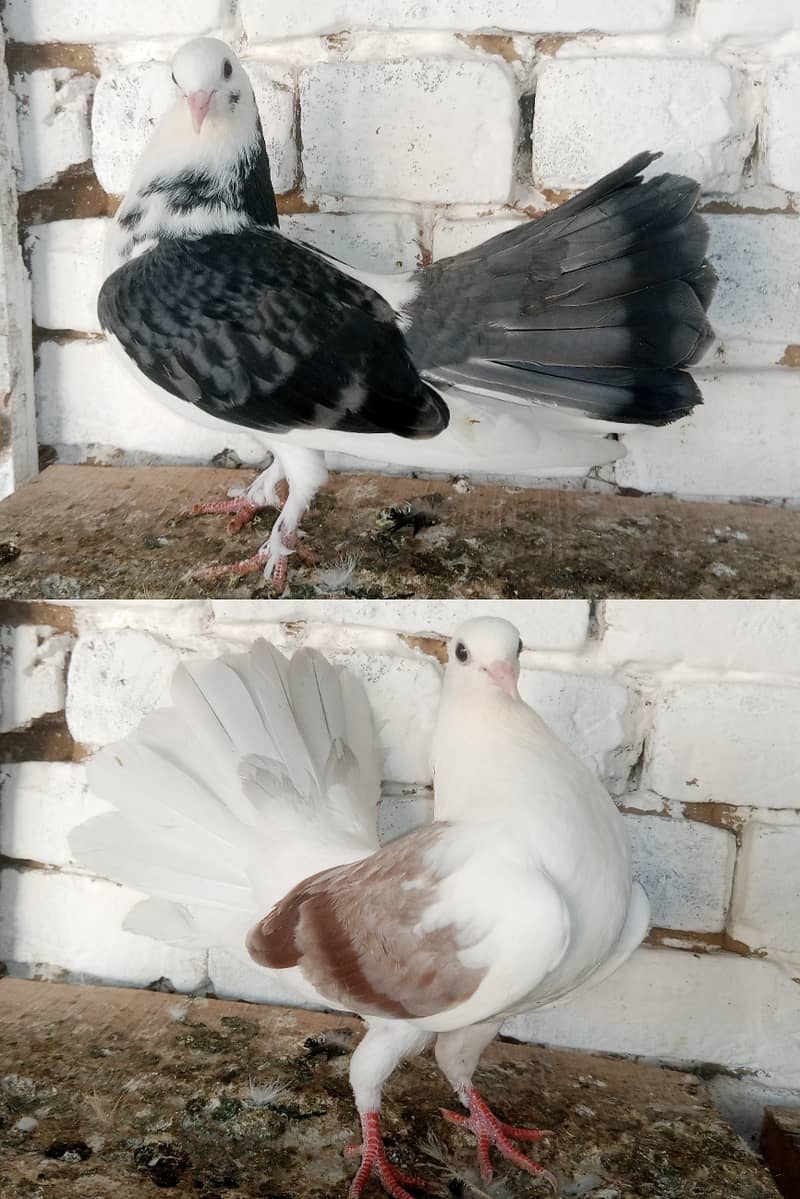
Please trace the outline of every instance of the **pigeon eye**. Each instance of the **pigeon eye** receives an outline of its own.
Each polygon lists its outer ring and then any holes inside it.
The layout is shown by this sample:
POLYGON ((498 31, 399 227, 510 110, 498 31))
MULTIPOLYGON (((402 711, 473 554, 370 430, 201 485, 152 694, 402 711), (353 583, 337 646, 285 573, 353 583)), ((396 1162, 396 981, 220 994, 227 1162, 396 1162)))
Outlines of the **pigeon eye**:
POLYGON ((517 653, 518 658, 521 654, 523 650, 523 642, 521 638, 520 638, 518 643, 517 652, 517 653))
POLYGON ((171 76, 171 78, 173 83, 177 88, 178 84, 174 72, 173 72, 171 76))
POLYGON ((469 657, 469 654, 465 646, 462 642, 457 642, 455 649, 455 655, 458 660, 463 663, 467 661, 469 657))
POLYGON ((229 79, 231 77, 233 68, 229 59, 225 59, 223 65, 222 73, 225 79, 229 79))

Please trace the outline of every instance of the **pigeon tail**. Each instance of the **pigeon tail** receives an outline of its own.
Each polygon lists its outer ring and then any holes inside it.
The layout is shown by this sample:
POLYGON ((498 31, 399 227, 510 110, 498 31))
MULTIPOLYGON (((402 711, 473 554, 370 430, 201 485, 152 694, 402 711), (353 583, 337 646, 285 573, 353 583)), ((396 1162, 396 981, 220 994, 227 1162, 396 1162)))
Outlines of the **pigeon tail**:
POLYGON ((172 707, 154 710, 124 739, 99 751, 88 765, 89 787, 114 808, 74 828, 69 840, 77 863, 151 897, 134 906, 124 925, 128 930, 186 947, 240 947, 244 959, 244 936, 254 919, 310 873, 364 857, 377 848, 376 803, 380 789, 380 765, 368 701, 359 682, 312 650, 299 649, 290 661, 263 640, 244 654, 230 654, 214 660, 187 660, 177 667, 172 684, 172 707))
POLYGON ((714 337, 706 315, 717 278, 706 258, 708 227, 695 210, 700 186, 691 179, 666 173, 644 181, 640 172, 659 156, 644 152, 544 217, 505 232, 464 253, 440 261, 418 273, 419 288, 404 314, 410 322, 406 335, 415 364, 433 384, 515 395, 532 403, 557 406, 604 421, 664 425, 688 413, 702 400, 696 384, 684 368, 698 360, 714 337))

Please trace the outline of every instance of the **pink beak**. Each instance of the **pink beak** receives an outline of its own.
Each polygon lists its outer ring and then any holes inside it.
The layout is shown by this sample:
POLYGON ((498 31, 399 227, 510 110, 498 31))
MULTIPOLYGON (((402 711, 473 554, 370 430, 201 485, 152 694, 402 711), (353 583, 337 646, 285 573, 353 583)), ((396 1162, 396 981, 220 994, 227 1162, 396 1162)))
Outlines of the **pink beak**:
POLYGON ((498 660, 485 668, 488 675, 492 682, 513 698, 518 697, 517 683, 518 679, 518 670, 516 664, 506 660, 498 660))
POLYGON ((214 92, 198 91, 188 94, 187 99, 191 114, 193 126, 195 133, 199 133, 208 112, 214 92))

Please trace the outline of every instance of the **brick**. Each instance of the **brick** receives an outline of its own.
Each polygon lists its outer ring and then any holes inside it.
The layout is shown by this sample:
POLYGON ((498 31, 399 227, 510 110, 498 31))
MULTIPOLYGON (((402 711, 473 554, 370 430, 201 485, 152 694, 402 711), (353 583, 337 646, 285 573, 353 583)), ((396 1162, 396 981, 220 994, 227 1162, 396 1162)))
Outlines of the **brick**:
POLYGON ((510 216, 495 216, 482 220, 454 220, 443 218, 436 221, 433 234, 433 256, 435 260, 455 255, 474 247, 503 232, 518 227, 525 218, 510 216))
POLYGON ((708 190, 734 193, 739 187, 743 163, 749 148, 740 111, 739 81, 725 65, 698 59, 660 59, 615 56, 607 58, 551 59, 544 63, 537 88, 533 140, 534 179, 538 186, 567 189, 585 186, 645 147, 665 151, 657 170, 677 170, 699 179, 708 190), (634 119, 620 121, 620 113, 636 114, 634 119))
POLYGON ((96 632, 111 630, 134 630, 155 631, 162 637, 178 638, 207 633, 212 613, 211 602, 207 600, 133 600, 127 601, 115 599, 113 603, 103 600, 78 600, 72 602, 71 607, 79 634, 92 634, 96 632))
MULTIPOLYGON (((101 184, 109 194, 122 195, 128 187, 134 167, 159 120, 176 100, 176 90, 171 81, 171 68, 166 62, 141 62, 105 71, 98 82, 92 112, 92 154, 96 173, 101 184)), ((279 192, 289 190, 294 186, 297 170, 297 157, 293 137, 294 105, 293 82, 285 72, 260 63, 246 63, 262 119, 275 190, 279 192)))
POLYGON ((631 840, 634 876, 643 884, 650 900, 653 926, 677 930, 717 932, 724 930, 736 854, 736 842, 733 832, 697 822, 627 815, 624 820, 631 840))
POLYGON ((800 147, 796 134, 796 119, 800 98, 800 62, 788 61, 774 69, 768 80, 766 134, 766 168, 769 181, 778 187, 793 191, 800 191, 800 147))
MULTIPOLYGON (((483 615, 502 617, 514 623, 520 631, 526 649, 576 651, 584 645, 588 634, 589 604, 583 600, 419 600, 410 605, 407 601, 373 600, 324 601, 282 600, 273 618, 282 622, 308 621, 311 627, 319 622, 326 624, 367 627, 411 634, 451 636, 463 621, 483 615)), ((214 600, 212 604, 215 621, 223 627, 254 622, 262 624, 267 617, 262 601, 214 600)))
POLYGON ((726 600, 687 601, 679 604, 661 600, 607 600, 604 609, 605 635, 603 641, 603 656, 613 664, 648 668, 682 666, 705 669, 800 675, 800 607, 792 600, 774 600, 767 603, 732 603, 726 600))
POLYGON ((121 630, 86 635, 79 638, 72 656, 68 677, 67 720, 74 740, 93 745, 102 745, 120 738, 136 727, 143 716, 153 708, 168 701, 168 686, 181 655, 172 644, 155 635, 136 630, 121 630))
POLYGON ((206 954, 181 950, 123 931, 122 922, 132 906, 142 897, 136 892, 101 879, 55 872, 6 869, 0 875, 4 903, 0 909, 0 957, 14 974, 61 976, 65 975, 75 981, 96 981, 142 987, 162 977, 168 977, 177 990, 192 990, 202 982, 206 973, 206 954))
POLYGON ((68 657, 74 640, 71 634, 55 632, 46 626, 22 625, 0 629, 0 732, 23 728, 43 715, 62 711, 65 701, 65 675, 68 657))
POLYGON ((97 297, 104 278, 103 261, 106 235, 112 222, 106 218, 56 221, 30 226, 27 239, 31 267, 33 319, 36 325, 47 329, 95 332, 100 329, 97 313, 97 297))
POLYGON ((798 864, 800 860, 800 823, 784 824, 763 823, 755 819, 747 824, 742 835, 742 844, 737 864, 731 915, 731 935, 756 950, 769 950, 800 955, 800 886, 798 882, 798 864))
POLYGON ((135 463, 161 461, 206 463, 225 447, 235 450, 243 462, 258 463, 264 460, 264 448, 246 434, 218 432, 181 418, 162 405, 104 342, 76 341, 64 344, 46 340, 39 347, 36 380, 40 443, 56 447, 62 460, 76 462, 91 457, 97 461, 118 462, 124 450, 135 463))
POLYGON ((695 21, 696 27, 701 36, 716 40, 729 40, 750 44, 773 39, 800 27, 800 17, 795 0, 766 0, 756 5, 750 0, 699 0, 695 21))
MULTIPOLYGON (((648 492, 669 492, 677 495, 713 498, 800 498, 800 477, 797 472, 795 447, 800 443, 800 411, 797 404, 798 373, 778 368, 760 372, 726 371, 713 373, 709 367, 695 372, 705 400, 690 416, 664 428, 638 429, 622 436, 628 454, 614 465, 617 484, 648 492)), ((731 511, 731 525, 736 528, 735 510, 731 511)))
POLYGON ((378 806, 378 834, 382 845, 402 836, 431 821, 433 814, 433 798, 431 794, 418 795, 384 796, 378 806))
POLYGON ((88 161, 91 156, 91 141, 88 120, 89 106, 95 83, 93 77, 80 75, 66 68, 55 68, 14 76, 13 85, 17 100, 18 125, 21 168, 18 190, 24 192, 52 183, 68 168, 88 161))
POLYGON ((251 81, 262 124, 267 149, 269 156, 273 188, 278 193, 292 190, 298 182, 298 159, 294 133, 295 111, 295 76, 279 67, 247 60, 244 64, 251 81))
POLYGON ((800 689, 778 686, 710 683, 670 687, 655 699, 652 732, 644 785, 669 798, 698 803, 708 802, 778 808, 800 808, 800 791, 797 780, 797 730, 800 717, 800 689))
POLYGON ((505 64, 430 59, 383 62, 319 64, 302 73, 301 82, 303 157, 306 182, 311 192, 430 202, 506 202, 511 187, 517 118, 517 104, 512 74, 505 64), (459 113, 458 136, 454 136, 450 122, 442 120, 442 112, 459 113))
POLYGON ((619 794, 625 789, 631 769, 639 756, 641 748, 640 738, 633 725, 629 696, 626 687, 614 679, 541 670, 522 670, 519 685, 520 694, 561 738, 596 772, 613 793, 619 794))
POLYGON ((800 344, 800 314, 797 303, 797 281, 800 276, 800 215, 710 215, 706 217, 711 233, 709 256, 719 276, 719 283, 708 315, 721 346, 716 352, 727 364, 749 366, 779 363, 789 344, 800 344))
POLYGON ((36 861, 55 866, 74 865, 67 838, 70 831, 80 823, 101 812, 110 810, 111 806, 88 791, 83 766, 70 763, 26 762, 16 765, 7 765, 0 770, 0 855, 12 858, 36 861))
POLYGON ((781 967, 772 962, 725 953, 696 955, 679 950, 643 947, 609 979, 572 998, 569 1003, 508 1020, 502 1031, 521 1040, 655 1058, 662 1061, 707 1061, 732 1070, 758 1070, 763 1082, 777 1086, 800 1087, 800 1044, 795 1034, 800 1020, 800 988, 781 967))
POLYGON ((4 24, 10 40, 28 43, 71 42, 84 43, 114 41, 129 39, 140 41, 143 37, 196 36, 222 30, 228 21, 230 9, 229 0, 171 0, 167 5, 158 0, 141 0, 137 5, 125 5, 116 0, 71 0, 61 3, 50 0, 7 0, 4 13, 4 24))
POLYGON ((288 236, 309 244, 361 270, 382 273, 411 271, 419 267, 421 258, 420 230, 416 219, 406 214, 394 213, 357 213, 353 214, 311 213, 281 218, 281 228, 288 236))
POLYGON ((674 0, 496 0, 489 11, 484 0, 393 0, 353 0, 345 7, 337 0, 316 0, 313 5, 299 5, 288 0, 242 0, 242 18, 250 42, 285 37, 332 33, 348 29, 434 29, 464 31, 507 29, 528 33, 575 32, 586 29, 612 33, 659 30, 667 27, 673 19, 675 8, 674 0))

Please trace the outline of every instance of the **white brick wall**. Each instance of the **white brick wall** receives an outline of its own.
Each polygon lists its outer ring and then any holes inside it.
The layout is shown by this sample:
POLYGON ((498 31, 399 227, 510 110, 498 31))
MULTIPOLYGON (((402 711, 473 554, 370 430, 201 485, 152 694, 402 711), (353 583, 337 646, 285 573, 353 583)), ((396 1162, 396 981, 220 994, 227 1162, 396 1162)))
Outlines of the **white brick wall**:
MULTIPOLYGON (((164 698, 171 671, 181 656, 245 647, 262 635, 290 651, 302 644, 316 645, 363 678, 380 728, 385 783, 379 818, 383 837, 397 836, 430 816, 428 746, 440 688, 441 666, 424 648, 477 612, 502 613, 519 625, 524 639, 522 693, 602 777, 625 812, 636 874, 650 894, 655 924, 668 948, 642 949, 623 974, 574 1003, 514 1023, 510 1031, 537 1040, 761 1071, 767 1087, 800 1087, 800 1047, 790 1034, 798 1013, 800 899, 796 866, 800 844, 800 750, 797 737, 800 691, 796 604, 769 602, 720 603, 608 601, 598 606, 590 625, 587 602, 378 602, 75 603, 76 636, 64 690, 64 670, 71 637, 42 625, 5 634, 5 666, 4 729, 16 729, 38 714, 65 706, 68 726, 82 754, 121 735, 164 698), (694 955, 697 945, 716 952, 694 955)), ((208 974, 219 994, 285 999, 288 995, 226 953, 177 954, 121 932, 121 919, 136 897, 124 888, 89 881, 70 861, 68 831, 101 806, 85 789, 83 765, 32 760, 5 767, 0 774, 0 855, 9 865, 2 883, 0 952, 14 972, 88 976, 140 985, 166 974, 179 989, 191 989, 208 974), (14 859, 52 868, 15 870, 14 859)))
POLYGON ((516 133, 516 101, 511 73, 503 64, 430 59, 383 63, 320 64, 302 75, 300 92, 305 176, 310 192, 399 199, 433 203, 504 203, 508 198, 512 180, 513 150, 516 133), (455 138, 449 123, 440 117, 444 113, 459 113, 459 136, 455 138))
MULTIPOLYGON (((628 456, 603 474, 612 485, 685 496, 800 501, 794 447, 800 438, 792 363, 797 362, 800 165, 794 119, 798 98, 798 10, 794 0, 700 0, 688 9, 674 0, 499 0, 488 9, 484 0, 319 0, 205 0, 165 5, 149 0, 133 9, 106 1, 9 0, 5 22, 17 43, 52 43, 44 69, 35 55, 16 54, 22 189, 50 188, 67 169, 78 179, 91 167, 109 197, 121 195, 149 130, 173 95, 168 62, 183 39, 208 31, 228 38, 242 51, 257 94, 286 231, 367 270, 402 271, 461 250, 546 209, 554 200, 646 147, 665 151, 657 169, 687 170, 701 181, 706 200, 731 207, 709 213, 712 257, 722 279, 711 313, 720 343, 700 374, 707 405, 676 427, 625 433, 628 456), (73 42, 93 48, 98 74, 77 70, 73 42)), ((36 381, 40 439, 64 461, 206 462, 229 446, 248 464, 261 455, 246 434, 219 435, 158 412, 100 351, 86 358, 72 342, 43 341, 36 381)), ((35 322, 41 329, 97 334, 94 296, 101 267, 101 220, 71 221, 67 203, 55 221, 30 228, 35 322)))
POLYGON ((6 0, 4 21, 9 37, 18 42, 40 43, 57 42, 111 42, 142 37, 144 33, 151 37, 177 36, 187 38, 221 31, 228 23, 231 6, 228 0, 171 0, 167 5, 158 0, 141 0, 135 5, 121 3, 117 0, 71 0, 67 3, 59 3, 52 0, 6 0))
POLYGON ((800 956, 800 820, 795 816, 792 823, 777 823, 754 820, 745 828, 738 866, 732 908, 732 935, 754 949, 784 949, 800 956))
POLYGON ((65 702, 65 672, 72 639, 70 634, 54 632, 48 628, 29 625, 16 627, 0 627, 0 732, 25 727, 40 716, 62 710, 65 702))
POLYGON ((778 187, 793 191, 800 191, 800 150, 796 136, 796 116, 800 99, 800 63, 789 61, 775 69, 769 80, 767 106, 767 162, 770 181, 778 187))
POLYGON ((694 59, 663 61, 655 70, 652 58, 602 58, 556 59, 546 61, 538 81, 533 138, 534 179, 541 187, 574 188, 585 186, 641 149, 664 149, 664 158, 657 167, 695 176, 710 191, 737 192, 742 164, 749 148, 747 128, 739 111, 740 85, 734 73, 723 64, 694 59), (621 123, 620 113, 635 107, 635 118, 621 123))
POLYGON ((496 0, 488 10, 484 0, 399 0, 354 0, 344 10, 339 0, 320 0, 304 5, 288 0, 242 0, 241 8, 246 32, 251 39, 267 41, 273 38, 331 33, 346 29, 419 29, 468 31, 504 28, 530 33, 569 32, 590 29, 610 33, 661 30, 669 24, 674 14, 674 0, 496 0))
POLYGON ((69 167, 88 161, 91 156, 91 140, 87 122, 89 103, 94 90, 94 79, 64 68, 55 68, 14 77, 12 81, 17 100, 21 167, 18 189, 23 192, 52 183, 69 167))
POLYGON ((655 701, 646 784, 663 796, 688 802, 715 803, 773 808, 797 808, 800 804, 800 774, 787 773, 787 762, 795 765, 800 720, 800 687, 743 683, 735 687, 715 682, 703 684, 688 684, 664 689, 655 701))

